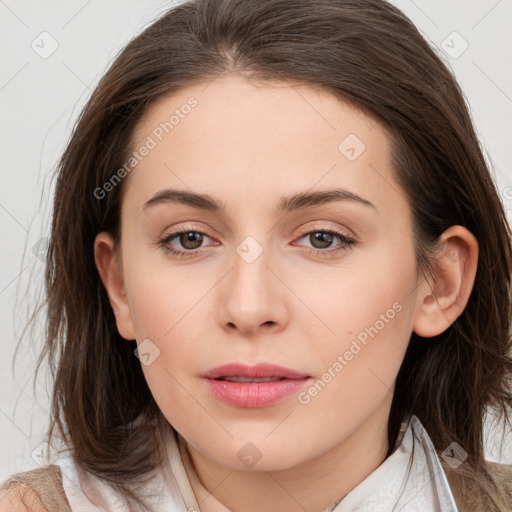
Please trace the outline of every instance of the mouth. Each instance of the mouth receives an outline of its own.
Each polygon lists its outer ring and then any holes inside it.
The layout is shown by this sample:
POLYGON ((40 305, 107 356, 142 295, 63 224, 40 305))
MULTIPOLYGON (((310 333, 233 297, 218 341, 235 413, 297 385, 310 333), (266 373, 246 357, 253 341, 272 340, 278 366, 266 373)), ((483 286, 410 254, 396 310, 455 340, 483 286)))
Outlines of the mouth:
POLYGON ((213 369, 202 375, 210 393, 225 404, 235 407, 248 408, 260 408, 269 406, 282 401, 286 398, 302 389, 311 376, 285 367, 264 363, 253 366, 242 365, 237 363, 230 363, 213 369))

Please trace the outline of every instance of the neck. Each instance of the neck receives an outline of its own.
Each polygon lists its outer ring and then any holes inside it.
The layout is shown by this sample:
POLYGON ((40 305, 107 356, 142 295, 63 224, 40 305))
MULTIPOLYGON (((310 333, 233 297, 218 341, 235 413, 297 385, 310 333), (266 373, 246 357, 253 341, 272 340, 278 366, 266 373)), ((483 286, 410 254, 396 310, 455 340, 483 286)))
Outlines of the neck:
POLYGON ((284 510, 291 512, 323 512, 335 503, 339 501, 377 468, 385 459, 389 448, 387 432, 391 395, 379 407, 356 431, 326 452, 313 459, 283 470, 275 471, 243 471, 231 470, 212 461, 186 443, 187 461, 186 465, 191 485, 198 502, 201 512, 223 512, 227 510, 235 512, 258 512, 262 510, 269 512, 276 512, 284 510))

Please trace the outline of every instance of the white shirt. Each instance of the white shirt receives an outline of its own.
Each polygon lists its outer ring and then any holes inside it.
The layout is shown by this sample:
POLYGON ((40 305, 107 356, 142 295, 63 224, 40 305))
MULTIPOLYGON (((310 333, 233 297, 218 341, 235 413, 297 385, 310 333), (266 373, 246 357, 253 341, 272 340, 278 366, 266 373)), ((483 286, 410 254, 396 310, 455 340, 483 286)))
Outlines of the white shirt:
MULTIPOLYGON (((404 422, 393 452, 386 460, 351 491, 334 507, 326 510, 338 512, 457 512, 457 508, 447 480, 431 440, 418 418, 413 415, 409 421, 404 422), (411 474, 406 479, 409 465, 411 474)), ((168 429, 163 440, 166 456, 163 466, 142 488, 155 512, 195 512, 200 510, 196 497, 192 489, 186 468, 192 472, 188 455, 182 444, 176 442, 172 429, 168 429)), ((113 490, 107 483, 82 469, 75 463, 70 450, 61 454, 55 464, 60 465, 64 490, 73 512, 98 511, 107 512, 129 512, 128 506, 120 495, 113 490)), ((191 473, 191 477, 197 482, 197 476, 191 473)))

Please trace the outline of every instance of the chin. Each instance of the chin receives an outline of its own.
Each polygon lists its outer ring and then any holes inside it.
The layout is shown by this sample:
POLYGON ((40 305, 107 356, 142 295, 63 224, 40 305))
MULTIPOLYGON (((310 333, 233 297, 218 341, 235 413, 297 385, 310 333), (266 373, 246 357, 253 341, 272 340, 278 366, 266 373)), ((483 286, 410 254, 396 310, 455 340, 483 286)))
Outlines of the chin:
POLYGON ((286 470, 296 466, 320 454, 321 450, 316 454, 313 446, 309 447, 296 438, 292 445, 283 438, 277 436, 273 439, 261 439, 256 436, 252 436, 253 442, 250 435, 245 438, 238 436, 234 439, 229 439, 226 444, 220 443, 215 446, 216 450, 212 450, 212 443, 199 445, 201 453, 209 459, 220 465, 233 471, 270 472, 286 470))

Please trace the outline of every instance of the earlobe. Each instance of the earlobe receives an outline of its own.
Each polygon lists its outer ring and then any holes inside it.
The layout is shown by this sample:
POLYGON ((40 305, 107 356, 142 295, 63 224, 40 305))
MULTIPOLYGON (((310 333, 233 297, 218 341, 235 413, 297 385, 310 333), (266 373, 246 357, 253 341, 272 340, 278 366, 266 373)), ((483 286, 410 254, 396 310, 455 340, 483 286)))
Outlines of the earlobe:
POLYGON ((448 228, 440 237, 441 249, 434 263, 436 278, 433 290, 425 286, 420 288, 421 292, 418 296, 418 300, 413 328, 414 332, 423 337, 432 337, 443 333, 460 315, 466 306, 473 288, 478 262, 478 242, 472 233, 461 225, 448 228))
POLYGON ((103 284, 107 292, 112 309, 116 318, 116 322, 118 330, 121 336, 127 340, 131 340, 135 339, 135 332, 128 303, 124 285, 124 279, 122 269, 122 265, 116 252, 113 239, 111 235, 105 232, 101 232, 96 237, 94 245, 94 254, 96 266, 103 284))

